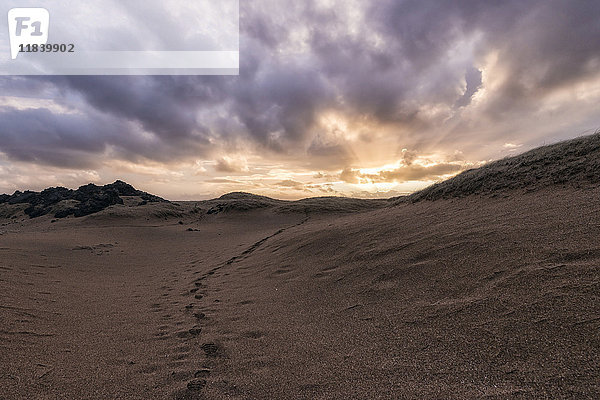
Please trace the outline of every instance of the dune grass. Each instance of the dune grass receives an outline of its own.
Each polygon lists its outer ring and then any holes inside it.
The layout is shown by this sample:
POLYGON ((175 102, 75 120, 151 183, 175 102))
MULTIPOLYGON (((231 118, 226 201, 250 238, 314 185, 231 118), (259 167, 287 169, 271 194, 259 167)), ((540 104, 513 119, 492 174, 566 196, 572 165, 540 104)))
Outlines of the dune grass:
POLYGON ((477 194, 491 195, 517 189, 523 189, 531 191, 555 185, 575 187, 581 187, 600 184, 600 130, 591 135, 537 148, 516 156, 502 159, 485 165, 479 168, 465 171, 453 178, 433 185, 411 195, 406 199, 412 202, 461 197, 477 194))

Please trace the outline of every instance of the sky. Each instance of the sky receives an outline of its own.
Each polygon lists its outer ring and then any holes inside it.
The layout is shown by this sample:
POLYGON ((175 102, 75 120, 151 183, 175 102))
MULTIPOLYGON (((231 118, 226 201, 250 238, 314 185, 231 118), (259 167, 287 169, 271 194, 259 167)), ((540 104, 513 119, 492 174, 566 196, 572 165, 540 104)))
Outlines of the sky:
POLYGON ((600 3, 596 0, 474 0, 452 1, 426 0, 307 0, 300 2, 257 0, 240 3, 240 76, 8 76, 0 77, 0 193, 54 186, 76 187, 91 182, 102 185, 120 178, 140 189, 174 200, 210 199, 232 191, 245 191, 285 199, 321 196, 388 197, 411 192, 487 162, 561 140, 595 132, 600 126, 600 3))

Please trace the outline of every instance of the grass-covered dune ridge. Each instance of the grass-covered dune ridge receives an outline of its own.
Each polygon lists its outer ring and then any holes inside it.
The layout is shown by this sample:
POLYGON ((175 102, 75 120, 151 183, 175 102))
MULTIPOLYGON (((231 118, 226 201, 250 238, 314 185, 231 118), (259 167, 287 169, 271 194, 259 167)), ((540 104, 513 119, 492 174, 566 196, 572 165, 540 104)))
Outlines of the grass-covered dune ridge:
POLYGON ((537 148, 516 156, 495 161, 478 168, 465 171, 453 178, 433 185, 409 196, 409 200, 414 201, 461 197, 476 194, 493 194, 510 190, 519 189, 536 190, 555 185, 579 187, 600 184, 600 130, 591 135, 537 148))

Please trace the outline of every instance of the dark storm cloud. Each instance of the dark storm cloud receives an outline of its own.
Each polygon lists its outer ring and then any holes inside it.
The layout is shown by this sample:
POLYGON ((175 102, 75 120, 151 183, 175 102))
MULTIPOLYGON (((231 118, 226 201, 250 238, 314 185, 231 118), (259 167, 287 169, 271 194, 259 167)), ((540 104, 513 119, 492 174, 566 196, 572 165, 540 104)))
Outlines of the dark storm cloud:
POLYGON ((308 135, 319 110, 330 102, 331 95, 327 89, 327 82, 319 73, 309 66, 285 65, 269 65, 268 61, 255 76, 247 81, 243 76, 237 87, 233 89, 233 105, 231 111, 238 117, 245 127, 248 134, 259 143, 264 146, 280 152, 286 152, 284 145, 289 144, 296 145, 304 140, 308 135))
POLYGON ((197 118, 194 112, 196 108, 200 107, 204 104, 222 101, 226 93, 218 87, 219 81, 214 81, 209 85, 202 85, 201 79, 197 79, 186 77, 119 77, 101 76, 85 77, 75 76, 65 78, 60 82, 83 96, 86 102, 98 110, 127 120, 139 122, 146 131, 154 133, 167 140, 176 140, 186 137, 195 136, 199 139, 205 138, 207 130, 197 118))
POLYGON ((49 98, 79 114, 62 114, 44 110, 3 110, 0 125, 0 150, 15 159, 59 165, 81 164, 111 148, 114 156, 129 159, 138 157, 161 161, 196 156, 209 156, 213 150, 229 146, 239 149, 239 142, 282 155, 307 155, 306 165, 322 164, 322 154, 327 154, 331 166, 342 167, 353 160, 341 143, 321 143, 316 125, 322 109, 334 109, 344 115, 363 116, 376 124, 391 124, 419 135, 435 135, 441 121, 426 111, 442 104, 453 110, 468 106, 482 84, 480 66, 488 55, 496 51, 498 64, 508 78, 489 94, 482 111, 491 118, 506 117, 533 109, 541 97, 555 89, 587 79, 600 68, 600 2, 544 0, 494 1, 469 0, 446 2, 427 0, 397 0, 338 2, 334 8, 319 7, 316 2, 291 3, 267 1, 241 3, 241 71, 239 77, 118 77, 0 78, 1 95, 49 98))
POLYGON ((93 110, 86 112, 57 112, 44 108, 30 108, 21 110, 9 107, 0 108, 0 152, 6 154, 10 159, 60 167, 79 168, 97 167, 103 160, 104 156, 135 162, 146 159, 167 162, 204 153, 207 142, 196 137, 177 138, 157 131, 150 135, 140 130, 135 123, 126 118, 118 118, 113 114, 100 113, 93 110))
POLYGON ((457 107, 461 107, 469 105, 471 103, 472 97, 481 87, 482 83, 482 75, 481 71, 473 67, 468 69, 465 76, 466 86, 466 90, 462 97, 458 99, 455 105, 457 107))
POLYGON ((45 109, 38 109, 18 110, 9 108, 0 112, 0 150, 11 158, 17 160, 66 167, 86 167, 94 164, 94 156, 104 152, 106 136, 112 131, 123 129, 119 126, 115 126, 113 120, 90 120, 89 118, 71 114, 58 116, 45 109))
MULTIPOLYGON (((481 35, 474 49, 474 63, 478 62, 491 51, 497 51, 499 62, 510 78, 496 89, 486 111, 492 115, 501 115, 537 101, 543 93, 597 72, 600 50, 600 2, 590 0, 578 2, 561 0, 493 1, 469 0, 450 2, 441 2, 432 0, 376 1, 369 11, 376 28, 386 39, 389 51, 400 55, 400 59, 408 64, 413 71, 421 71, 420 76, 426 76, 433 66, 446 64, 449 51, 456 42, 473 35, 481 35)), ((466 65, 465 77, 468 85, 466 94, 479 84, 472 65, 466 65)), ((438 97, 448 89, 443 82, 431 94, 438 97)), ((457 106, 468 104, 468 98, 458 99, 457 106)))

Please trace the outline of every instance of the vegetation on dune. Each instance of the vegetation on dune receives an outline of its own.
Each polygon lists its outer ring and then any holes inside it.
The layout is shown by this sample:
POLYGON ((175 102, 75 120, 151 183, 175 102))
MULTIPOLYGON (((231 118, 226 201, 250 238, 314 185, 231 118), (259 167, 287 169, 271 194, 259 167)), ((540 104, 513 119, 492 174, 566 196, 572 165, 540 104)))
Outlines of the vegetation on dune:
POLYGON ((580 187, 600 184, 600 131, 592 135, 534 149, 525 153, 493 162, 476 169, 467 170, 453 178, 433 185, 407 197, 406 200, 413 202, 424 200, 433 200, 462 197, 475 194, 492 195, 515 189, 538 190, 549 186, 560 185, 575 187, 580 187))

